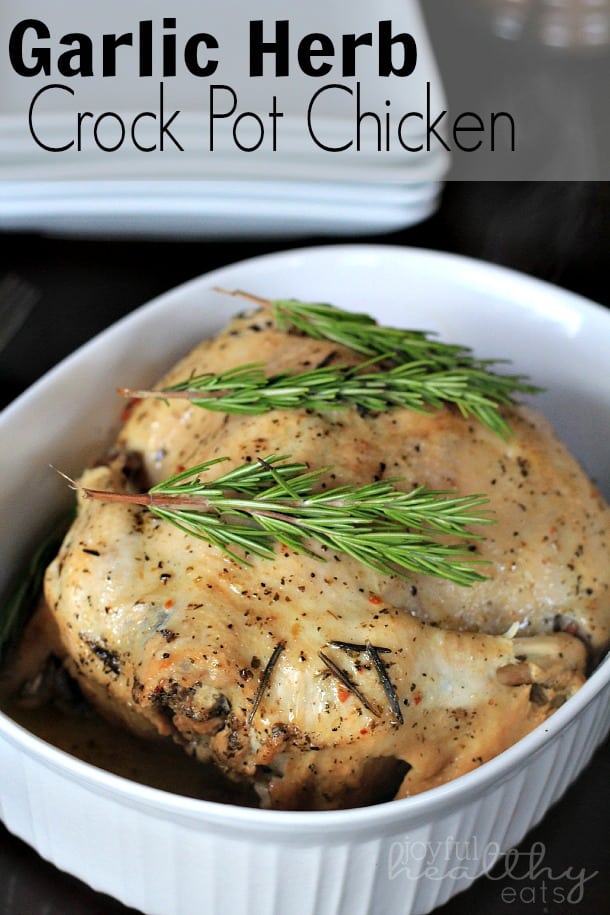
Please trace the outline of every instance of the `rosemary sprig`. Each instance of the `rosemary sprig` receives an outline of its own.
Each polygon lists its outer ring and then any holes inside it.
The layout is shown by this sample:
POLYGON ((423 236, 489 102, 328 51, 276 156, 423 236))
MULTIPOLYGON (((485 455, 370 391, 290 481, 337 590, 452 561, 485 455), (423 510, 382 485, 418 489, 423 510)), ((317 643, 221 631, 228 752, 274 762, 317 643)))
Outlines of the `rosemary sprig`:
POLYGON ((333 341, 365 356, 389 360, 398 366, 410 363, 419 364, 430 375, 448 373, 452 381, 450 389, 453 393, 449 398, 437 393, 434 400, 427 403, 436 406, 439 400, 454 403, 464 416, 472 415, 505 439, 510 433, 509 425, 500 412, 500 407, 513 404, 515 394, 534 394, 542 390, 529 382, 525 375, 501 374, 494 371, 504 360, 475 358, 470 348, 436 340, 430 332, 395 328, 379 325, 370 315, 346 311, 326 303, 306 303, 293 299, 264 300, 240 291, 228 293, 240 296, 271 310, 278 329, 285 331, 295 330, 316 339, 333 341))
POLYGON ((462 369, 438 368, 424 361, 414 361, 397 365, 385 371, 363 372, 373 359, 359 366, 322 366, 312 370, 295 374, 283 373, 267 376, 262 363, 247 364, 219 374, 207 373, 196 375, 161 390, 143 390, 119 389, 119 393, 129 398, 183 399, 209 411, 239 414, 262 414, 272 410, 300 408, 317 410, 340 409, 352 406, 367 412, 381 412, 403 407, 425 413, 428 407, 438 408, 444 403, 454 403, 464 414, 471 413, 493 417, 496 424, 503 421, 497 414, 497 404, 483 389, 471 384, 472 379, 462 369))
POLYGON ((26 568, 22 571, 10 594, 2 604, 0 615, 0 667, 2 666, 11 648, 19 636, 36 605, 41 593, 45 569, 57 553, 67 529, 73 518, 73 512, 71 511, 56 522, 43 538, 33 553, 26 568))
POLYGON ((503 360, 475 358, 468 347, 436 341, 429 332, 400 329, 378 325, 370 315, 349 312, 327 304, 310 304, 292 300, 274 300, 272 306, 277 326, 284 331, 292 328, 317 339, 331 340, 368 357, 390 357, 398 365, 415 362, 426 366, 429 373, 447 372, 452 376, 454 385, 460 384, 462 395, 451 399, 465 416, 472 415, 499 435, 506 437, 509 432, 508 424, 498 411, 499 406, 513 404, 516 393, 538 394, 540 389, 530 384, 525 376, 497 373, 491 369, 503 360))
POLYGON ((186 470, 153 487, 146 493, 120 493, 83 489, 84 498, 141 505, 183 531, 215 545, 237 562, 247 563, 247 554, 273 559, 276 545, 324 559, 324 551, 346 554, 382 574, 420 573, 445 578, 463 586, 485 578, 473 566, 480 561, 465 542, 481 539, 470 531, 470 525, 491 522, 489 515, 478 510, 489 500, 481 495, 463 496, 420 488, 407 492, 396 489, 391 481, 379 481, 359 486, 344 486, 314 491, 326 470, 308 470, 305 464, 289 463, 288 456, 273 456, 240 466, 206 483, 201 477, 224 458, 210 460, 186 470), (321 552, 313 550, 316 542, 321 552))

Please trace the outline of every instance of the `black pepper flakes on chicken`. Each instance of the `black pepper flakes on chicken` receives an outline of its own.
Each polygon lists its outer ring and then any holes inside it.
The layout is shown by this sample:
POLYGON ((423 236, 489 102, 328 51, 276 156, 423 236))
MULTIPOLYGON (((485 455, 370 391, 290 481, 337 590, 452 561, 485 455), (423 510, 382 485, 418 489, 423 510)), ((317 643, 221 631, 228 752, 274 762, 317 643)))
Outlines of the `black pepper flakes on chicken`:
MULTIPOLYGON (((153 485, 184 468, 224 455, 236 466, 274 452, 315 467, 333 466, 332 485, 369 482, 384 474, 404 481, 401 485, 488 493, 497 521, 478 546, 489 579, 467 588, 434 577, 383 577, 346 556, 325 555, 325 562, 278 547, 274 560, 252 559, 250 567, 234 563, 218 550, 135 506, 81 500, 75 521, 45 578, 49 621, 57 635, 54 650, 99 712, 142 735, 169 734, 190 753, 215 763, 233 779, 253 782, 265 807, 315 809, 359 805, 420 792, 479 766, 531 731, 583 684, 587 653, 599 653, 608 643, 610 621, 608 507, 542 417, 525 407, 505 411, 514 434, 507 442, 450 407, 423 414, 404 409, 378 414, 353 409, 321 413, 298 409, 255 416, 230 416, 204 411, 187 402, 146 400, 134 406, 107 461, 85 472, 79 483, 93 489, 128 491, 153 485), (512 627, 519 637, 503 636, 512 627)), ((270 373, 301 370, 330 358, 351 365, 359 358, 337 345, 279 331, 265 319, 251 316, 235 318, 221 335, 200 345, 163 379, 164 386, 201 372, 220 372, 241 364, 264 361, 270 373)))

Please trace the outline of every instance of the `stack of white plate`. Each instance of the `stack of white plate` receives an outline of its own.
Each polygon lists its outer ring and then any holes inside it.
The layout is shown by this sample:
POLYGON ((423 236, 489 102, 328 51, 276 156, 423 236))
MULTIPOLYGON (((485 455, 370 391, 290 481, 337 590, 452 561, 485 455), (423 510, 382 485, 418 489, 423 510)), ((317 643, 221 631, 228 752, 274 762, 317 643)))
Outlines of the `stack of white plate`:
MULTIPOLYGON (((444 109, 442 88, 417 0, 380 0, 374 6, 367 1, 317 0, 282 11, 273 0, 228 0, 222 4, 176 0, 169 21, 161 0, 110 1, 85 10, 74 0, 50 9, 46 0, 29 0, 26 17, 44 22, 51 38, 38 38, 33 28, 27 29, 22 45, 25 64, 32 67, 37 47, 50 55, 50 73, 23 76, 16 73, 7 54, 0 63, 0 227, 69 233, 214 237, 358 234, 399 230, 433 213, 449 159, 442 144, 427 148, 426 105, 436 114, 444 109), (265 54, 265 74, 254 78, 249 71, 249 22, 262 19, 266 43, 276 39, 276 20, 289 19, 289 76, 276 78, 272 54, 265 54), (379 75, 379 22, 391 21, 391 35, 412 34, 417 45, 417 65, 411 75, 379 75), (215 36, 220 47, 208 54, 219 62, 212 77, 196 78, 184 66, 184 42, 201 31, 215 36), (76 32, 92 37, 93 77, 66 76, 58 72, 57 56, 78 46, 61 39, 76 32), (298 42, 313 32, 330 37, 335 53, 312 58, 313 65, 332 64, 324 78, 303 74, 298 63, 298 42), (103 34, 132 34, 132 44, 117 47, 117 76, 103 76, 101 47, 103 34), (138 73, 140 21, 153 22, 153 76, 138 73), (356 46, 356 76, 343 75, 342 35, 370 33, 372 41, 356 46), (164 76, 163 42, 175 38, 177 49, 177 76, 164 76), (146 111, 154 114, 136 120, 139 149, 130 140, 133 120, 146 111), (78 143, 78 112, 91 112, 82 119, 80 150, 78 143)), ((0 37, 4 47, 26 14, 20 0, 5 0, 0 9, 0 37)), ((396 69, 404 59, 402 45, 396 40, 391 53, 396 69)))

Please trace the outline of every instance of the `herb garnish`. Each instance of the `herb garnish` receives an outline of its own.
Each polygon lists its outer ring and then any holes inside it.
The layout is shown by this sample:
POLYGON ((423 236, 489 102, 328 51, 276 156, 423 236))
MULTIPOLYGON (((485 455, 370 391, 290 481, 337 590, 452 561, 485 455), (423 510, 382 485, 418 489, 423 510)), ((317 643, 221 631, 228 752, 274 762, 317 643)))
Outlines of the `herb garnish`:
POLYGON ((369 711, 376 717, 381 717, 381 710, 369 700, 367 698, 359 687, 353 681, 347 671, 340 667, 328 656, 320 650, 318 655, 328 669, 337 680, 349 691, 353 693, 356 697, 365 707, 369 711))
POLYGON ((27 568, 20 574, 18 582, 3 604, 0 614, 0 667, 1 667, 29 617, 33 611, 41 593, 44 575, 48 565, 56 555, 69 525, 73 519, 73 512, 71 509, 68 514, 57 521, 43 539, 31 557, 27 568))
POLYGON ((396 365, 388 369, 368 372, 362 370, 381 359, 374 359, 357 366, 323 366, 306 372, 266 375, 264 364, 258 363, 243 365, 220 374, 206 373, 196 375, 161 390, 144 390, 118 389, 123 396, 134 398, 183 399, 210 411, 238 414, 262 414, 272 410, 297 408, 319 410, 339 409, 353 406, 368 412, 382 412, 403 407, 423 412, 429 407, 438 408, 447 402, 456 405, 464 415, 470 413, 487 418, 487 423, 497 432, 506 432, 505 420, 497 412, 497 404, 480 384, 473 384, 474 373, 472 369, 467 372, 461 367, 442 368, 421 360, 396 365))
POLYGON ((305 303, 293 299, 265 300, 241 291, 229 292, 220 288, 220 292, 245 298, 271 311, 278 329, 288 332, 297 331, 315 339, 332 341, 362 355, 377 360, 383 359, 388 367, 416 363, 419 369, 432 376, 446 373, 452 379, 449 399, 431 385, 434 400, 425 400, 431 406, 437 406, 439 401, 447 401, 455 404, 464 416, 472 415, 500 436, 507 438, 511 430, 498 408, 515 403, 514 394, 537 394, 541 389, 529 383, 526 376, 496 373, 493 368, 502 364, 502 360, 476 358, 469 347, 445 343, 435 339, 430 332, 395 328, 379 325, 370 315, 343 310, 333 305, 321 303, 305 303))
POLYGON ((393 481, 379 481, 357 486, 348 485, 314 491, 328 469, 309 470, 305 464, 288 462, 289 455, 269 457, 241 465, 208 482, 202 478, 210 469, 227 458, 212 459, 173 476, 144 493, 108 492, 84 488, 82 492, 84 498, 140 505, 185 532, 217 546, 238 563, 248 563, 248 554, 274 559, 277 545, 323 559, 325 550, 348 555, 383 575, 418 573, 440 577, 464 586, 485 579, 473 566, 482 562, 464 542, 481 539, 470 530, 471 525, 492 522, 490 515, 478 510, 489 500, 483 495, 459 496, 450 492, 417 488, 407 493, 396 488, 393 481))
POLYGON ((395 719, 396 724, 403 724, 404 720, 401 711, 397 694, 388 676, 385 665, 380 655, 383 654, 391 653, 391 649, 384 647, 373 645, 369 640, 364 644, 351 643, 340 640, 333 640, 329 643, 334 647, 340 648, 348 653, 366 653, 371 661, 388 700, 395 719))
POLYGON ((248 715, 247 720, 248 726, 252 723, 257 711, 264 693, 268 686, 274 669, 285 646, 285 642, 280 642, 275 648, 270 658, 265 667, 262 675, 254 698, 252 707, 248 715))

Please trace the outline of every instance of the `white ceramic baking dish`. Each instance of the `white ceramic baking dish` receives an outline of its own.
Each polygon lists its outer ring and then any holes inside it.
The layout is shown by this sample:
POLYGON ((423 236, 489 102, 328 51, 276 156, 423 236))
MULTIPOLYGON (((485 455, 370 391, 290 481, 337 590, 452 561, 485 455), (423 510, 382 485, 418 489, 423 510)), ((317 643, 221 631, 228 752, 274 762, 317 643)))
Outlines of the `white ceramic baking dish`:
MULTIPOLYGON (((542 726, 491 762, 451 783, 412 798, 361 809, 315 813, 264 811, 183 797, 141 785, 85 763, 40 740, 0 713, 0 815, 9 829, 36 848, 42 856, 95 887, 151 915, 362 915, 427 913, 489 869, 500 854, 518 843, 584 768, 609 727, 610 664, 607 660, 577 693, 542 726)), ((135 386, 151 381, 199 338, 217 330, 242 303, 212 291, 215 286, 246 289, 264 297, 294 296, 367 311, 392 324, 437 330, 445 339, 467 343, 486 356, 504 356, 548 390, 538 398, 542 408, 608 496, 610 465, 606 440, 595 431, 610 427, 610 388, 607 375, 610 313, 576 296, 501 268, 447 255, 395 247, 354 245, 313 248, 264 257, 221 269, 160 297, 109 329, 58 366, 9 407, 0 417, 2 493, 0 588, 22 564, 47 521, 70 496, 51 464, 73 474, 107 442, 121 407, 113 393, 116 381, 135 386)))

